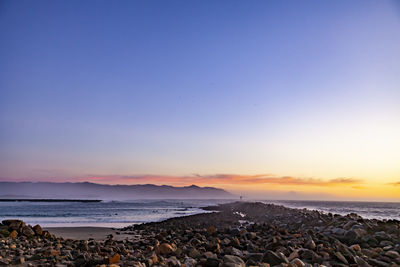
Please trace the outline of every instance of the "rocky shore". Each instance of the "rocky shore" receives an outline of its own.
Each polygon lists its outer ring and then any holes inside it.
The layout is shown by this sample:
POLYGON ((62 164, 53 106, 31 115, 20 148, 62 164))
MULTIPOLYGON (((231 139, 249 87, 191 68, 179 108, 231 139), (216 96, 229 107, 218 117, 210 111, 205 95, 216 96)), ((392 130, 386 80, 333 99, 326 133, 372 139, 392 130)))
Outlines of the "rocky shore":
POLYGON ((130 236, 123 240, 115 240, 112 235, 104 240, 80 240, 64 239, 42 230, 40 226, 27 226, 24 222, 17 220, 4 220, 0 226, 0 265, 39 266, 151 266, 190 267, 201 266, 205 267, 288 266, 294 267, 309 266, 400 266, 400 222, 395 220, 384 221, 364 219, 356 214, 350 214, 345 216, 323 213, 315 211, 286 208, 282 206, 258 203, 238 202, 205 208, 215 212, 171 219, 162 222, 133 225, 119 231, 130 236))

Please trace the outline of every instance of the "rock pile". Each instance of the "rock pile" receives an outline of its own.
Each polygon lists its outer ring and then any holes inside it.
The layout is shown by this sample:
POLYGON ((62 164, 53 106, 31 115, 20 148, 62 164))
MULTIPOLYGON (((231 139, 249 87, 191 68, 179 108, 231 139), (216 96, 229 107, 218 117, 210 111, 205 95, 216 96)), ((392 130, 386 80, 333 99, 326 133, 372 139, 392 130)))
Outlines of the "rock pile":
POLYGON ((219 211, 210 213, 170 219, 162 222, 136 225, 120 229, 133 237, 118 242, 111 237, 103 241, 87 240, 74 240, 57 238, 50 234, 38 231, 39 227, 27 227, 35 233, 25 229, 23 222, 16 223, 4 221, 1 229, 8 231, 8 237, 0 238, 0 264, 20 264, 24 266, 134 266, 139 267, 158 266, 181 267, 234 267, 257 266, 265 267, 272 266, 290 267, 335 266, 400 266, 400 222, 391 220, 385 221, 364 219, 355 214, 345 216, 321 213, 316 211, 291 209, 280 206, 257 203, 230 203, 206 209, 219 211), (15 230, 18 236, 11 236, 10 230, 15 230))
POLYGON ((1 225, 0 223, 0 238, 5 237, 15 238, 20 236, 29 237, 43 237, 45 238, 50 236, 50 233, 47 231, 43 231, 40 225, 36 225, 32 227, 31 225, 27 225, 21 220, 3 220, 1 225))

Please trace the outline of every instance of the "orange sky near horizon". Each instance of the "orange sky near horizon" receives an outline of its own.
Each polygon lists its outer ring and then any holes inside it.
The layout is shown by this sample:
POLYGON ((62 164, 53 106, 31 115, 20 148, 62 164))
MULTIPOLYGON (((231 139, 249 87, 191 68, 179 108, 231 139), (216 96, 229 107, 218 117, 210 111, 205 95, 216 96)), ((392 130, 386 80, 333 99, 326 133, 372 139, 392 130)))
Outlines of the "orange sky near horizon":
MULTIPOLYGON (((400 181, 388 182, 383 181, 379 182, 364 179, 340 177, 342 178, 325 179, 306 177, 278 176, 271 174, 245 175, 227 174, 205 175, 194 174, 186 176, 156 175, 132 175, 128 176, 120 175, 90 175, 82 177, 60 179, 55 180, 59 182, 90 182, 104 184, 152 184, 161 185, 184 186, 195 185, 204 187, 209 186, 221 188, 225 189, 235 194, 245 196, 246 198, 297 199, 353 200, 388 201, 400 201, 400 181)), ((54 179, 42 179, 39 181, 44 181, 55 182, 54 179)), ((15 179, 12 181, 29 181, 26 179, 15 179)))

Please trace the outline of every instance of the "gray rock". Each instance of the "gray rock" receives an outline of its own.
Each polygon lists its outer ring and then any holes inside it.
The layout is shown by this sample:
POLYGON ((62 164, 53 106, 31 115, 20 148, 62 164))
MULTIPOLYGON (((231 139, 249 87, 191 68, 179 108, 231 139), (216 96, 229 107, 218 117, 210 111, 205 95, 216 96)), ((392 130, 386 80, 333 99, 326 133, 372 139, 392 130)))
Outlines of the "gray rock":
POLYGON ((263 258, 263 262, 269 263, 270 265, 275 266, 273 265, 278 265, 282 263, 289 263, 288 259, 285 256, 281 253, 278 254, 270 250, 266 251, 263 258), (281 256, 283 255, 283 257, 281 256))
POLYGON ((358 256, 355 256, 355 261, 359 267, 370 267, 372 266, 368 264, 365 260, 358 256))
POLYGON ((22 234, 28 237, 34 236, 35 234, 35 233, 31 227, 29 226, 25 226, 22 230, 22 232, 21 230, 22 234))
POLYGON ((205 267, 218 267, 220 263, 221 262, 217 259, 213 258, 207 258, 205 265, 205 267))
POLYGON ((342 262, 346 264, 348 264, 348 262, 346 258, 339 252, 338 251, 333 254, 336 256, 337 260, 338 259, 342 262))
POLYGON ((396 251, 390 250, 391 251, 386 251, 385 254, 387 256, 394 259, 396 258, 400 258, 400 254, 396 251))
POLYGON ((223 258, 223 262, 222 266, 225 267, 245 267, 245 264, 243 260, 239 257, 232 255, 225 255, 223 258))
POLYGON ((305 244, 305 247, 311 250, 314 250, 316 247, 316 245, 313 239, 311 238, 309 238, 305 244))
POLYGON ((374 266, 385 267, 389 267, 390 265, 391 264, 375 259, 369 259, 369 263, 373 264, 374 266))

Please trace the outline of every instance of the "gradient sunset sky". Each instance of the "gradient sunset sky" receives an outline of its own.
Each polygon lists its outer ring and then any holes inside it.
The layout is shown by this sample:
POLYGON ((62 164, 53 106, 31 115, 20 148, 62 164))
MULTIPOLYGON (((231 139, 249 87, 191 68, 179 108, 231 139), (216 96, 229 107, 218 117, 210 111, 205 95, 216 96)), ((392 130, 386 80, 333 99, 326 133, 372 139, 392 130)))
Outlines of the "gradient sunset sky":
POLYGON ((217 186, 249 197, 303 199, 400 200, 400 3, 395 1, 159 1, 0 1, 0 181, 85 181, 116 184, 154 184, 217 186))

